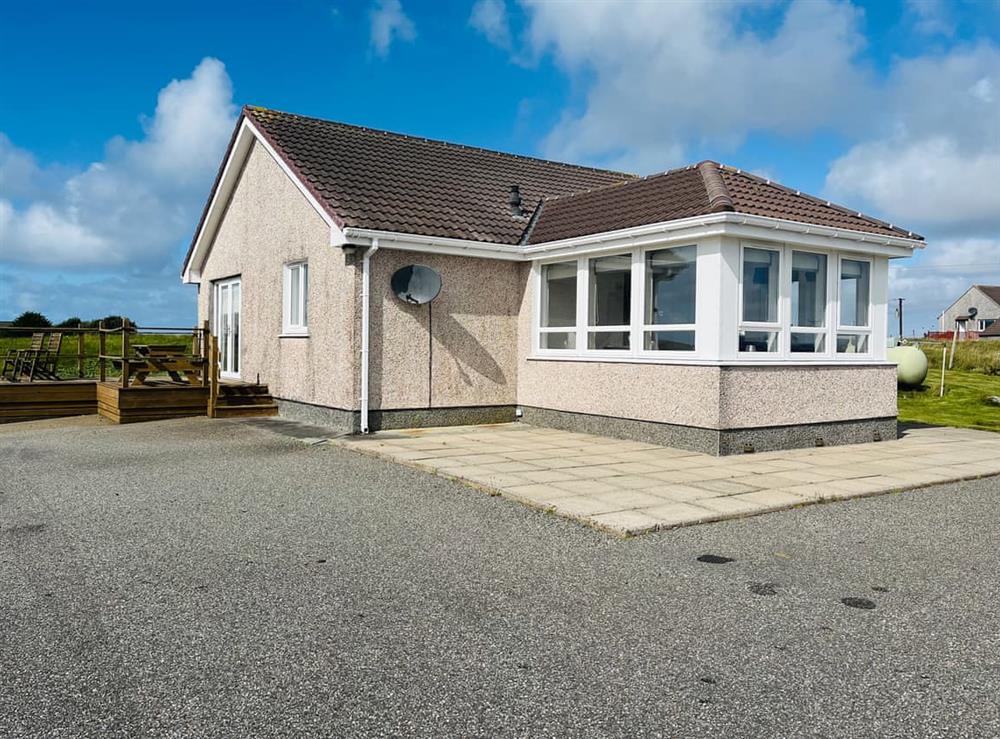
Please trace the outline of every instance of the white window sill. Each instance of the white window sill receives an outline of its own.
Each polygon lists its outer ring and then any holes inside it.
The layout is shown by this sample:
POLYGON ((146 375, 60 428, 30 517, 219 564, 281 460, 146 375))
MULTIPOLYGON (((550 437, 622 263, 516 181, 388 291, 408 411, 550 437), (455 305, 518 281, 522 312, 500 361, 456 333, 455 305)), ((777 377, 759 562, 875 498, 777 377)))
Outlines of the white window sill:
POLYGON ((668 357, 596 355, 592 356, 569 353, 561 354, 546 354, 538 353, 527 356, 528 361, 582 362, 712 366, 785 366, 789 367, 802 366, 895 366, 895 363, 884 360, 874 359, 870 356, 858 355, 849 358, 837 357, 818 357, 814 359, 787 358, 760 356, 766 354, 761 352, 752 357, 742 355, 733 359, 708 359, 691 356, 685 357, 674 355, 668 357))

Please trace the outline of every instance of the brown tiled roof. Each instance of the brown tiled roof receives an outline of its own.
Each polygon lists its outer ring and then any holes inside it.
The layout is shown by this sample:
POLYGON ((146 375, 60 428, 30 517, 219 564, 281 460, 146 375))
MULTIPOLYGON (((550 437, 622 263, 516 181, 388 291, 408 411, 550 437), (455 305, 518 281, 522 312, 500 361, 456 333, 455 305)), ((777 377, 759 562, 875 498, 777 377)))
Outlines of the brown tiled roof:
POLYGON ((542 198, 600 187, 635 177, 629 174, 560 163, 370 129, 248 106, 243 111, 323 204, 344 226, 517 245, 529 218, 512 216, 508 201, 511 185, 518 185, 527 217, 542 198))
POLYGON ((540 215, 529 236, 528 243, 534 244, 724 211, 750 214, 868 233, 916 239, 923 238, 916 234, 739 170, 712 162, 695 165, 612 186, 546 200, 540 215))
POLYGON ((988 327, 982 332, 980 332, 979 336, 984 337, 1000 337, 1000 320, 996 320, 988 327))
POLYGON ((878 234, 922 238, 904 230, 741 171, 709 161, 643 178, 624 173, 566 164, 410 136, 248 106, 242 112, 184 263, 186 268, 244 117, 250 121, 337 224, 344 226, 504 244, 533 244, 724 211, 752 214, 878 234), (519 187, 524 214, 512 215, 508 199, 512 184, 519 187))
POLYGON ((1000 306, 1000 286, 980 285, 975 285, 975 287, 996 303, 1000 306))

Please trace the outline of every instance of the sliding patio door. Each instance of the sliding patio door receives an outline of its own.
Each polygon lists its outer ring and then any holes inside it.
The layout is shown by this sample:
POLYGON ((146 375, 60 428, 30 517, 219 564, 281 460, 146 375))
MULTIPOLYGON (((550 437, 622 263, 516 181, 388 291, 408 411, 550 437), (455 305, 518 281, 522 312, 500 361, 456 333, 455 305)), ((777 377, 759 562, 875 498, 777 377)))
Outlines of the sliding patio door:
POLYGON ((240 363, 241 282, 239 278, 215 282, 213 333, 218 341, 220 360, 220 376, 224 378, 239 379, 240 363))

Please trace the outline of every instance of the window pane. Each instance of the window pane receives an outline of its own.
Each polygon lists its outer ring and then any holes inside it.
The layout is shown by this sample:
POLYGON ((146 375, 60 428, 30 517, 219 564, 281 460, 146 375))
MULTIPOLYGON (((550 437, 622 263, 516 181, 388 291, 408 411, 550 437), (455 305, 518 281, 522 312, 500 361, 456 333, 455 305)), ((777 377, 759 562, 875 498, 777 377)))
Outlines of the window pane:
POLYGON ((695 351, 695 331, 684 330, 686 331, 651 331, 645 332, 645 349, 655 351, 695 351))
POLYGON ((576 345, 576 337, 575 332, 545 332, 540 335, 540 346, 544 349, 574 349, 576 345))
POLYGON ((869 338, 867 334, 844 334, 842 333, 837 335, 837 349, 838 353, 859 353, 864 354, 868 353, 868 342, 869 338))
POLYGON ((840 289, 840 324, 844 326, 868 326, 869 287, 870 279, 870 264, 867 262, 844 259, 841 264, 840 289))
POLYGON ((621 326, 630 324, 631 281, 631 255, 625 254, 591 259, 589 263, 590 280, 589 309, 591 326, 621 326))
POLYGON ((739 337, 739 351, 744 352, 776 352, 778 349, 778 332, 774 331, 755 331, 741 330, 739 337))
POLYGON ((588 348, 598 350, 628 350, 630 346, 630 341, 629 332, 625 331, 617 331, 613 332, 590 332, 588 340, 588 348))
POLYGON ((779 252, 769 250, 746 248, 743 257, 743 320, 757 322, 777 322, 779 264, 779 252))
POLYGON ((541 327, 571 327, 576 325, 577 266, 576 261, 542 265, 542 306, 541 327))
POLYGON ((791 335, 791 342, 790 351, 794 353, 820 353, 824 352, 825 342, 825 334, 819 333, 797 333, 793 332, 791 335))
POLYGON ((289 269, 289 286, 290 290, 289 299, 289 325, 296 326, 300 325, 299 312, 299 293, 300 289, 299 276, 299 266, 294 266, 289 269))
POLYGON ((688 246, 677 248, 646 252, 646 290, 645 323, 650 325, 695 324, 696 288, 696 246, 688 246))
POLYGON ((791 282, 791 298, 792 326, 813 327, 821 327, 825 325, 827 270, 827 255, 793 252, 791 282))
POLYGON ((301 326, 307 326, 308 322, 308 264, 304 264, 300 266, 302 286, 301 289, 301 326))

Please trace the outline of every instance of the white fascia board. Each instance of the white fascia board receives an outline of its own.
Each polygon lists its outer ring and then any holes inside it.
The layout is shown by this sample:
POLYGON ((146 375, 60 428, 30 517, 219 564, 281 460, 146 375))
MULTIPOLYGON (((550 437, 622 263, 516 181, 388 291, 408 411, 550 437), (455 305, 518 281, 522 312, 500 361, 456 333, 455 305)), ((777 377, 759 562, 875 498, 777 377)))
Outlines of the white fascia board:
POLYGON ((199 282, 202 268, 230 198, 239 179, 239 175, 246 161, 254 141, 261 145, 331 229, 331 245, 339 246, 338 237, 343 243, 343 233, 331 216, 318 202, 301 180, 296 176, 248 118, 244 118, 235 142, 223 168, 223 172, 211 201, 204 221, 195 239, 195 245, 181 280, 186 283, 199 282))
POLYGON ((528 246, 523 248, 525 255, 534 259, 639 246, 649 243, 672 243, 710 236, 723 235, 797 245, 818 247, 891 257, 909 257, 914 249, 925 247, 922 241, 827 227, 760 216, 726 212, 688 218, 528 246))
POLYGON ((385 248, 410 251, 516 261, 523 261, 525 257, 521 246, 450 238, 434 237, 403 233, 348 227, 343 232, 347 243, 363 246, 371 245, 373 239, 377 239, 380 248, 385 248))

